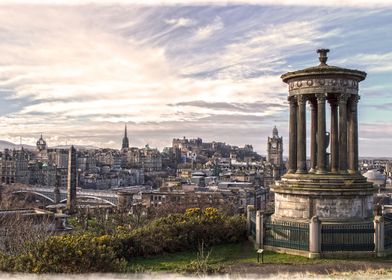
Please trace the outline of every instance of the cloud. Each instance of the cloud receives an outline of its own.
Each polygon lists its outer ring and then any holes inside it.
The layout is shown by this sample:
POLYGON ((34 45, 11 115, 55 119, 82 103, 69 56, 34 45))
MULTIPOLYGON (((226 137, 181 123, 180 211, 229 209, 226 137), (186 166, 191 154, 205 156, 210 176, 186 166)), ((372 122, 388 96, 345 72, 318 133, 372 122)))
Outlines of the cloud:
POLYGON ((264 25, 254 30, 254 28, 249 28, 249 32, 242 34, 238 42, 229 43, 214 57, 207 59, 200 63, 190 65, 181 71, 186 75, 196 75, 202 73, 206 75, 222 78, 228 77, 238 79, 257 77, 263 75, 277 73, 281 73, 287 71, 286 58, 291 55, 296 54, 313 52, 316 45, 320 45, 321 42, 327 38, 339 36, 341 32, 338 28, 325 32, 320 32, 321 26, 319 22, 309 21, 299 21, 295 20, 279 24, 274 24, 264 25), (301 36, 300 36, 292 30, 301 30, 301 36))
MULTIPOLYGON (((251 104, 264 96, 277 104, 282 99, 270 93, 285 91, 277 76, 266 76, 240 81, 230 78, 223 79, 187 77, 178 74, 169 62, 165 47, 146 45, 142 47, 134 37, 124 36, 123 27, 132 28, 141 20, 141 25, 147 18, 133 18, 132 24, 128 26, 129 18, 123 14, 109 9, 81 10, 71 7, 64 9, 60 15, 55 7, 22 7, 2 8, 0 23, 2 27, 0 37, 4 39, 0 44, 1 59, 0 70, 0 88, 10 103, 25 100, 17 110, 0 118, 3 137, 13 141, 21 136, 32 145, 36 140, 32 136, 44 132, 49 142, 71 140, 80 145, 84 140, 87 145, 105 146, 113 140, 112 132, 118 122, 118 129, 122 130, 122 124, 126 122, 139 134, 162 131, 164 126, 171 124, 174 131, 200 122, 199 129, 204 132, 204 123, 214 121, 215 116, 219 115, 228 120, 228 115, 235 114, 238 118, 244 116, 249 120, 254 117, 277 115, 279 108, 259 105, 253 113, 251 104), (229 100, 235 107, 218 110, 213 106, 204 110, 196 106, 189 106, 193 100, 204 100, 209 104, 223 100, 229 100), (103 19, 110 19, 117 14, 116 25, 122 32, 116 32, 111 23, 102 20, 96 25, 96 17, 103 19), (168 103, 177 105, 167 107, 168 103), (158 130, 151 127, 162 127, 158 130)), ((137 141, 147 141, 154 144, 158 140, 143 137, 137 141)), ((156 139, 164 139, 164 133, 156 139)), ((215 19, 214 23, 219 23, 220 19, 215 19)))
POLYGON ((266 115, 264 114, 270 115, 274 112, 278 112, 287 108, 287 104, 277 103, 272 103, 260 101, 256 101, 251 103, 241 102, 243 103, 214 102, 207 102, 198 100, 196 101, 182 102, 174 104, 169 104, 170 106, 185 107, 194 107, 199 109, 204 110, 215 112, 216 115, 220 114, 243 115, 266 115))
POLYGON ((348 64, 346 63, 354 64, 363 69, 367 71, 375 73, 392 72, 392 52, 388 52, 384 53, 364 53, 356 54, 350 57, 338 61, 343 64, 348 64))
MULTIPOLYGON (((229 2, 230 4, 235 5, 241 4, 264 5, 300 6, 335 7, 339 7, 343 6, 345 7, 366 8, 387 7, 391 6, 390 0, 375 0, 371 1, 365 0, 351 0, 341 1, 337 0, 323 1, 319 1, 299 0, 295 1, 289 0, 234 0, 229 2)), ((147 1, 141 0, 84 0, 82 5, 95 4, 101 5, 116 4, 131 4, 148 6, 159 5, 228 5, 228 0, 151 0, 147 1)), ((25 4, 58 5, 81 5, 81 0, 4 0, 0 3, 4 5, 11 4, 25 4)))
MULTIPOLYGON (((391 14, 387 11, 274 6, 220 5, 139 6, 135 5, 39 5, 3 5, 0 14, 0 138, 19 142, 19 135, 32 145, 41 131, 51 145, 70 143, 109 147, 120 147, 124 123, 128 123, 131 144, 141 146, 147 143, 160 148, 169 145, 171 138, 185 136, 221 141, 238 145, 251 144, 259 151, 265 152, 265 140, 271 133, 275 122, 281 134, 287 139, 287 87, 279 77, 284 72, 317 64, 316 47, 334 45, 333 62, 339 61, 346 55, 362 61, 374 69, 388 68, 390 57, 387 38, 377 41, 371 31, 382 25, 391 14), (372 42, 372 52, 364 50, 358 39, 364 36, 372 42), (356 54, 377 55, 360 57, 356 54)), ((361 103, 375 105, 392 102, 387 95, 372 96, 372 92, 386 90, 389 79, 381 75, 389 72, 379 70, 374 75, 374 81, 367 78, 361 103)), ((370 109, 364 106, 364 119, 369 123, 378 121, 370 109)), ((386 150, 386 141, 377 144, 377 150, 386 150)), ((340 65, 351 64, 349 59, 340 65)))
POLYGON ((189 18, 179 17, 181 18, 173 18, 165 20, 166 23, 170 25, 172 25, 176 27, 187 27, 191 26, 195 24, 196 23, 189 18))
POLYGON ((224 25, 222 20, 220 17, 216 17, 213 21, 213 22, 197 29, 194 36, 194 39, 199 41, 208 39, 209 38, 215 34, 217 32, 224 28, 224 25))

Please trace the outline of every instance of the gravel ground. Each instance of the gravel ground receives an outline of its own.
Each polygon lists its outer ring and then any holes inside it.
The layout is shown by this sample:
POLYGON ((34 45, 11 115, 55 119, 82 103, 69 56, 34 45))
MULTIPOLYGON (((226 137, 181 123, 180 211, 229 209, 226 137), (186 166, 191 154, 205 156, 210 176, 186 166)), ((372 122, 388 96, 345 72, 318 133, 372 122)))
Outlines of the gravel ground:
POLYGON ((227 268, 225 272, 233 276, 238 275, 238 276, 246 274, 249 275, 257 275, 269 278, 276 278, 278 279, 284 275, 289 276, 286 278, 292 278, 290 275, 304 276, 325 278, 321 276, 326 276, 330 277, 335 276, 345 276, 355 275, 359 277, 364 274, 368 276, 362 279, 368 279, 372 275, 377 277, 373 279, 381 279, 380 276, 388 276, 384 279, 392 279, 392 262, 381 262, 359 261, 352 261, 342 260, 342 263, 330 263, 308 264, 293 265, 285 264, 266 264, 244 263, 239 263, 227 268))

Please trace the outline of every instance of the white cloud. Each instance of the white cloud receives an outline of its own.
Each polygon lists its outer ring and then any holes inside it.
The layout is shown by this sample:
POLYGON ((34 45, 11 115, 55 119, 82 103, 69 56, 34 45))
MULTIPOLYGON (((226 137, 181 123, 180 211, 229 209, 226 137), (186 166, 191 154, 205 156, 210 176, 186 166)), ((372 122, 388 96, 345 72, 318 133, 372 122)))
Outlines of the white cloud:
MULTIPOLYGON (((190 107, 168 106, 166 104, 198 100, 213 102, 227 100, 231 102, 251 102, 264 97, 280 102, 271 92, 284 89, 277 76, 267 76, 241 81, 228 77, 220 79, 208 78, 203 79, 178 76, 177 69, 168 62, 164 46, 158 47, 140 46, 137 41, 124 37, 112 31, 105 21, 95 24, 95 18, 86 11, 70 8, 62 10, 61 14, 53 7, 19 7, 4 8, 0 12, 1 38, 6 38, 0 42, 0 89, 10 91, 14 95, 4 97, 15 102, 24 98, 33 102, 22 104, 21 109, 5 116, 0 117, 1 138, 15 139, 20 134, 31 140, 31 135, 43 132, 50 137, 60 135, 77 139, 83 136, 89 145, 104 145, 105 141, 113 128, 113 123, 124 122, 134 123, 137 130, 141 127, 147 130, 150 123, 181 122, 193 122, 210 116, 227 114, 242 116, 267 116, 277 114, 275 109, 252 113, 220 111, 190 107), (108 136, 102 136, 105 130, 108 136), (95 134, 99 139, 91 138, 95 134)), ((210 25, 205 26, 200 36, 206 38, 224 26, 220 18, 216 18, 210 25)), ((183 20, 178 20, 176 24, 185 24, 183 20)))
MULTIPOLYGON (((235 144, 251 143, 261 152, 266 148, 262 139, 271 133, 272 120, 277 119, 284 128, 279 128, 283 133, 287 127, 285 110, 277 106, 253 111, 198 106, 168 105, 196 101, 238 103, 253 103, 261 100, 273 104, 281 104, 285 102, 286 85, 282 83, 279 77, 282 71, 288 70, 287 59, 297 55, 313 54, 315 65, 317 60, 314 50, 327 39, 341 42, 342 29, 326 29, 319 17, 291 18, 267 21, 263 19, 233 19, 226 10, 218 8, 178 8, 182 11, 176 14, 177 8, 153 8, 98 6, 62 7, 44 6, 3 6, 0 10, 0 90, 4 95, 0 99, 12 105, 19 104, 14 111, 0 110, 0 138, 18 142, 20 135, 32 145, 41 131, 52 145, 69 140, 76 144, 86 144, 100 146, 116 146, 112 141, 120 142, 124 122, 128 122, 131 141, 136 145, 149 144, 161 147, 170 144, 170 138, 184 135, 191 137, 201 136, 207 140, 220 140, 235 144), (208 14, 210 22, 198 27, 193 17, 199 21, 202 14, 208 14), (218 9, 222 18, 215 16, 218 9)), ((391 53, 355 57, 375 70, 386 71, 391 60, 391 53)), ((297 69, 302 59, 297 61, 290 61, 297 69)))
POLYGON ((174 18, 165 20, 166 23, 170 25, 172 25, 176 27, 187 27, 191 26, 195 24, 196 23, 189 18, 179 17, 181 18, 174 18))
POLYGON ((355 65, 355 66, 370 72, 377 73, 392 72, 392 52, 388 52, 384 53, 364 53, 356 54, 350 57, 338 60, 338 63, 342 64, 346 64, 355 65))
POLYGON ((191 4, 196 5, 209 5, 213 4, 217 5, 238 4, 266 5, 299 6, 309 6, 340 7, 344 6, 347 7, 368 8, 387 7, 391 7, 392 3, 388 0, 343 0, 316 1, 306 0, 295 0, 297 1, 289 0, 230 0, 232 1, 224 0, 151 0, 147 1, 143 0, 68 0, 2 0, 0 3, 4 5, 11 4, 39 4, 62 5, 76 5, 99 4, 103 5, 114 4, 131 4, 147 6, 158 5, 187 5, 191 4))
POLYGON ((194 38, 196 40, 203 40, 207 39, 215 34, 215 33, 224 28, 224 25, 221 18, 220 17, 216 17, 213 21, 213 22, 209 24, 202 27, 200 27, 196 30, 194 38))
POLYGON ((210 59, 201 58, 204 59, 198 63, 190 63, 181 70, 184 75, 202 72, 210 71, 215 68, 220 79, 230 78, 235 79, 242 79, 245 77, 250 77, 254 74, 260 76, 256 72, 265 74, 275 71, 285 71, 286 58, 295 53, 304 52, 311 53, 323 39, 338 36, 342 33, 339 29, 334 29, 327 32, 320 32, 320 24, 314 21, 290 21, 280 24, 263 26, 258 28, 241 35, 236 42, 228 44, 215 56, 210 59), (300 34, 292 30, 301 30, 300 34))

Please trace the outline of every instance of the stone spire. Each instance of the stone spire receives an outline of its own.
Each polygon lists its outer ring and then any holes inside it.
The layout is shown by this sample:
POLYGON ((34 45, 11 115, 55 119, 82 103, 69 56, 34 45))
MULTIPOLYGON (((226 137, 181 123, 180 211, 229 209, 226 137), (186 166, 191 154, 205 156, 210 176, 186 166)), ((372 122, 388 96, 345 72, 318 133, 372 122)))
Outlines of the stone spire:
POLYGON ((129 147, 129 140, 127 136, 127 125, 125 125, 124 136, 122 142, 122 149, 128 149, 129 147))
POLYGON ((274 138, 278 138, 279 137, 278 130, 276 126, 276 124, 273 129, 273 136, 274 138))

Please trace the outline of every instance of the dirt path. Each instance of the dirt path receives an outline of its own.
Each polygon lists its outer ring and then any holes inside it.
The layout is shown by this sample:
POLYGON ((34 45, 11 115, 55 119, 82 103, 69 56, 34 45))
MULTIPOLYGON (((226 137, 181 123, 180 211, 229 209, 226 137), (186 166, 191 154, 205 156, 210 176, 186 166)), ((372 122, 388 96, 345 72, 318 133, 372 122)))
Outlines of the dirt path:
POLYGON ((386 262, 360 261, 352 261, 342 260, 341 262, 331 263, 302 264, 295 265, 291 264, 266 264, 244 263, 238 263, 226 268, 225 272, 231 274, 254 274, 273 275, 279 273, 300 273, 307 274, 305 273, 316 274, 332 274, 338 272, 350 272, 361 271, 378 270, 387 269, 392 270, 392 261, 386 262))

